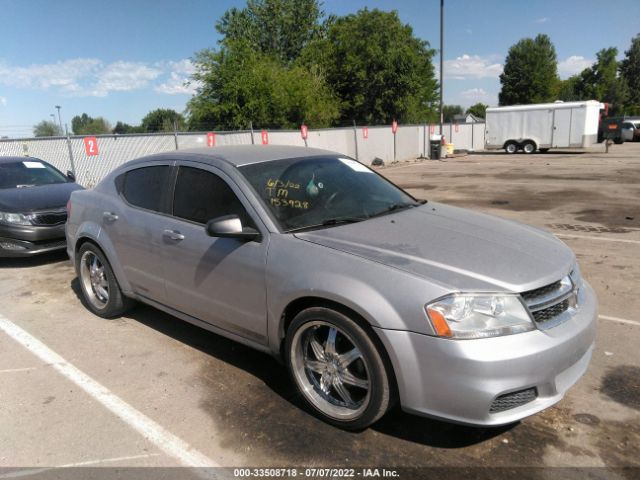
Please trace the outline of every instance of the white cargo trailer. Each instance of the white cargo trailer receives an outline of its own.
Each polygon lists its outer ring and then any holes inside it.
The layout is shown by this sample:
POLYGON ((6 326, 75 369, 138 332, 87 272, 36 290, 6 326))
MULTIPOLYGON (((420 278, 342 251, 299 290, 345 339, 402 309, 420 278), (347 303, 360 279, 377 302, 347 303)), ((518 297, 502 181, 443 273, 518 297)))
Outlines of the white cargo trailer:
POLYGON ((508 153, 515 153, 519 150, 529 153, 533 153, 537 150, 545 152, 552 148, 587 148, 597 142, 597 138, 600 110, 604 108, 603 104, 594 100, 577 102, 561 102, 488 108, 486 114, 485 149, 504 149, 508 153))

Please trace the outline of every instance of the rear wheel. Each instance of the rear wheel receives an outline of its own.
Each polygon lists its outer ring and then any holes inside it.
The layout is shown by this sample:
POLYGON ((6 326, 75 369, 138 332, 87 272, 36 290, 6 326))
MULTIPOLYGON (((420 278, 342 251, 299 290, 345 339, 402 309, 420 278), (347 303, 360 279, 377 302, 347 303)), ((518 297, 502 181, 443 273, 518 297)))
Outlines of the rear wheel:
POLYGON ((507 154, 514 154, 516 153, 518 149, 518 145, 516 142, 512 141, 508 141, 507 143, 506 141, 504 148, 507 154))
POLYGON ((345 315, 327 308, 315 307, 304 310, 296 316, 288 329, 285 348, 287 364, 291 375, 302 396, 323 420, 345 429, 356 430, 366 428, 384 415, 390 406, 391 396, 391 387, 385 364, 378 349, 364 329, 345 315))
POLYGON ((534 154, 537 148, 536 144, 532 141, 531 140, 527 140, 522 144, 523 152, 527 154, 534 154))
POLYGON ((80 249, 76 257, 76 267, 85 305, 95 314, 104 318, 112 318, 120 315, 133 306, 134 301, 124 296, 119 286, 109 263, 101 250, 95 245, 91 243, 85 243, 80 249))
POLYGON ((614 143, 617 144, 622 144, 624 143, 624 139, 620 138, 616 138, 615 140, 614 138, 614 143))

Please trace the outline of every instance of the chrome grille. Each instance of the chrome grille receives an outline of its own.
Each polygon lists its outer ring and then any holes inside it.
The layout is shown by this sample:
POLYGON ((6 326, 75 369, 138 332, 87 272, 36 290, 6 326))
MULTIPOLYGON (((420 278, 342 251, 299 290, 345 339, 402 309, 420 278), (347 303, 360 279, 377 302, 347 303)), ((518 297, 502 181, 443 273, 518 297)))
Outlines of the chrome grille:
POLYGON ((568 298, 566 300, 547 308, 533 312, 533 316, 536 322, 540 323, 545 322, 554 318, 558 316, 569 309, 570 304, 568 298))
POLYGON ((497 413, 521 406, 534 400, 537 398, 537 389, 533 387, 527 389, 502 395, 498 396, 493 402, 490 408, 490 413, 497 413))
POLYGON ((548 295, 561 288, 561 280, 543 287, 531 290, 521 293, 521 295, 526 302, 528 302, 544 296, 548 295))
POLYGON ((59 225, 65 223, 67 219, 67 214, 66 209, 62 210, 42 212, 36 212, 31 215, 31 224, 38 226, 50 226, 59 225))
POLYGON ((568 315, 562 315, 571 310, 572 307, 576 307, 577 301, 577 288, 569 274, 560 280, 536 289, 522 292, 521 296, 530 312, 539 329, 548 329, 560 324, 568 318, 568 315))

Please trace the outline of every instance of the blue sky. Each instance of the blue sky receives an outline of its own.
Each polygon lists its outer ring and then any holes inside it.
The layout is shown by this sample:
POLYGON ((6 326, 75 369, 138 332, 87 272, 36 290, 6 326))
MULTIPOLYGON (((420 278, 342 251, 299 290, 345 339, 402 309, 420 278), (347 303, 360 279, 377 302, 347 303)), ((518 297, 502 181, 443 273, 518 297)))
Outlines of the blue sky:
MULTIPOLYGON (((113 124, 119 120, 136 125, 149 110, 160 107, 182 111, 191 94, 182 84, 192 70, 189 59, 197 50, 215 46, 218 39, 214 24, 227 8, 244 5, 244 0, 75 0, 0 0, 3 24, 0 37, 0 136, 30 136, 33 125, 55 113, 55 105, 61 105, 62 121, 68 124, 73 116, 85 112, 92 116, 104 116, 113 124)), ((521 38, 542 33, 550 35, 558 54, 560 76, 564 78, 588 66, 599 49, 612 46, 617 47, 621 56, 629 47, 631 38, 640 32, 640 0, 615 0, 609 3, 598 0, 445 0, 445 102, 468 106, 479 101, 495 105, 499 88, 498 79, 508 48, 521 38)), ((439 40, 439 0, 324 0, 324 11, 341 15, 354 12, 364 7, 397 10, 402 20, 412 26, 415 34, 437 48, 439 40)))

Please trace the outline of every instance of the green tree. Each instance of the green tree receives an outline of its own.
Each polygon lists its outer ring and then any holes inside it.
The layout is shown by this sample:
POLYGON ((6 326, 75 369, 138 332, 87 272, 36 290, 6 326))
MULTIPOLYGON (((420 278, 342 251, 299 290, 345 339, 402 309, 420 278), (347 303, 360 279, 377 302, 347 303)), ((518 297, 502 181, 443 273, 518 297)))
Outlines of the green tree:
POLYGON ((73 117, 71 122, 72 128, 72 132, 76 135, 80 135, 85 133, 85 128, 94 120, 85 113, 80 116, 77 115, 73 117))
POLYGON ((561 80, 558 85, 557 99, 564 101, 576 101, 583 100, 580 90, 580 82, 581 78, 580 75, 574 75, 565 80, 561 80))
POLYGON ((636 114, 640 114, 640 33, 637 36, 633 38, 629 50, 625 51, 625 56, 620 63, 619 68, 621 75, 626 82, 629 88, 629 95, 628 102, 631 106, 631 108, 636 114))
POLYGON ((462 115, 464 112, 463 108, 459 105, 443 105, 443 121, 446 123, 452 123, 454 115, 462 115))
POLYGON ((340 120, 341 124, 348 124, 353 120, 366 124, 388 123, 394 118, 401 122, 416 122, 435 119, 438 86, 434 74, 432 60, 435 52, 428 43, 415 37, 410 26, 401 22, 396 11, 384 12, 377 9, 369 10, 365 8, 354 14, 332 19, 326 24, 327 31, 324 38, 313 41, 303 50, 299 62, 326 75, 326 80, 341 101, 340 120))
POLYGON ((58 124, 52 121, 43 120, 33 127, 33 133, 35 137, 40 137, 62 136, 62 132, 58 124))
POLYGON ((174 131, 174 125, 179 130, 184 130, 186 127, 184 116, 171 109, 156 109, 151 111, 142 119, 141 128, 143 132, 159 132, 174 131))
POLYGON ((84 113, 80 116, 74 116, 72 119, 72 130, 75 135, 89 135, 106 134, 111 133, 111 127, 108 121, 101 117, 93 118, 84 113))
POLYGON ((247 128, 251 122, 259 128, 297 128, 303 121, 312 127, 326 127, 331 125, 338 116, 338 103, 321 75, 300 65, 283 66, 278 59, 255 51, 244 43, 226 45, 218 52, 207 50, 198 53, 195 58, 196 72, 193 77, 202 85, 199 91, 188 103, 189 121, 190 130, 247 128))
POLYGON ((482 118, 484 119, 486 115, 486 109, 489 108, 489 105, 484 104, 480 102, 473 105, 467 109, 465 113, 467 114, 471 114, 477 117, 482 118))
POLYGON ((117 134, 122 134, 143 133, 145 130, 140 126, 133 126, 123 122, 117 121, 116 126, 112 129, 112 133, 117 134))
POLYGON ((300 50, 312 40, 319 37, 322 31, 321 19, 324 15, 317 0, 248 0, 246 7, 242 9, 232 8, 226 12, 216 24, 216 28, 223 37, 221 44, 228 47, 239 42, 245 43, 250 47, 267 56, 272 56, 286 64, 295 60, 300 55, 300 50))
POLYGON ((555 48, 547 35, 539 34, 534 39, 528 38, 522 39, 510 48, 505 61, 504 70, 500 77, 502 87, 499 96, 499 105, 542 103, 555 100, 554 95, 558 90, 557 59, 555 48))
POLYGON ((596 55, 596 62, 590 67, 585 69, 578 75, 573 76, 560 83, 558 98, 565 101, 576 100, 589 100, 594 99, 611 104, 610 112, 615 115, 624 113, 626 104, 630 94, 628 85, 624 77, 618 75, 617 48, 611 47, 599 51, 596 55))

